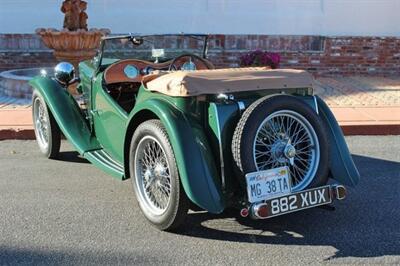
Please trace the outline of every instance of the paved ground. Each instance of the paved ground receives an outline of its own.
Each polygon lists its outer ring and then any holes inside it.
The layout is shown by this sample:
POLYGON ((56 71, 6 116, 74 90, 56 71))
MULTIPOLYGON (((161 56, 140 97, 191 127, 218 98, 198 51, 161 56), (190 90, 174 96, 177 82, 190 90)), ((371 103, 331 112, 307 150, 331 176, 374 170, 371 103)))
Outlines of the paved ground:
POLYGON ((352 76, 348 77, 321 77, 317 78, 316 82, 318 86, 316 87, 317 94, 321 95, 330 107, 367 107, 371 108, 376 107, 400 107, 400 77, 382 77, 366 76, 362 77, 356 76, 352 76))
POLYGON ((0 141, 0 164, 2 168, 0 175, 0 265, 31 264, 96 264, 147 264, 244 265, 249 263, 259 265, 273 264, 288 265, 332 263, 337 264, 400 264, 400 138, 396 136, 386 137, 347 137, 348 142, 362 176, 361 184, 355 189, 351 189, 347 200, 336 204, 336 212, 314 209, 265 221, 237 221, 233 212, 220 215, 212 215, 205 213, 192 213, 183 229, 177 234, 159 232, 147 223, 136 206, 129 181, 122 182, 113 179, 78 157, 64 141, 61 161, 51 161, 41 157, 34 141, 0 141))

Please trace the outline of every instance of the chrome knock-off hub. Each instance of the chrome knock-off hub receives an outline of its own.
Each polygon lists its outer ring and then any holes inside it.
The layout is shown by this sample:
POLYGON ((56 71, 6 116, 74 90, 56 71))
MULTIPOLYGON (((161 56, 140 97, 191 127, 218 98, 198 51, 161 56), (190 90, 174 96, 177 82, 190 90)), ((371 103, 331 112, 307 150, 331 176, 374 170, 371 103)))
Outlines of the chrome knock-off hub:
POLYGON ((295 147, 290 144, 288 144, 284 149, 284 154, 287 159, 289 159, 294 158, 296 154, 296 150, 295 147))
POLYGON ((271 150, 272 155, 277 162, 283 163, 287 162, 287 160, 285 156, 286 142, 280 140, 278 141, 277 141, 272 145, 271 150))

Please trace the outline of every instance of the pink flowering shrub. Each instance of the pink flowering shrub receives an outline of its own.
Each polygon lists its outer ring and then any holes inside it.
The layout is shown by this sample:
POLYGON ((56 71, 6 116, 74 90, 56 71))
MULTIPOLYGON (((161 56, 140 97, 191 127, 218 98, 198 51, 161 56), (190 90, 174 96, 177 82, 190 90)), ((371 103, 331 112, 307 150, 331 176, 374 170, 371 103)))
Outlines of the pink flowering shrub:
POLYGON ((279 67, 280 60, 280 56, 278 53, 274 53, 260 50, 255 50, 241 56, 240 59, 240 65, 243 66, 268 66, 272 68, 273 69, 275 69, 279 67))

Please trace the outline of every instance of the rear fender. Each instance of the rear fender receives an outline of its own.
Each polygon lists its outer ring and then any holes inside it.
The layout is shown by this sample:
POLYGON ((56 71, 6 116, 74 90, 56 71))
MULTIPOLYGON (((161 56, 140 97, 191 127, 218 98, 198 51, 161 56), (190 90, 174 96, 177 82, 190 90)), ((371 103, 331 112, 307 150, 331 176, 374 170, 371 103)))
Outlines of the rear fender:
POLYGON ((41 94, 45 101, 64 135, 73 145, 80 154, 83 154, 84 152, 101 148, 97 140, 92 135, 77 103, 70 93, 57 82, 47 77, 36 77, 30 81, 30 85, 41 94))
POLYGON ((212 213, 219 213, 223 211, 224 207, 223 199, 220 187, 218 183, 218 173, 212 156, 212 152, 204 134, 201 128, 193 122, 189 123, 184 114, 172 105, 164 100, 158 99, 151 99, 138 103, 130 115, 127 130, 128 134, 125 137, 125 169, 130 168, 126 165, 128 162, 129 150, 131 138, 133 131, 132 127, 137 126, 136 120, 142 120, 143 114, 150 112, 162 122, 168 134, 176 159, 182 185, 189 199, 194 203, 212 213))
POLYGON ((333 178, 338 181, 345 185, 354 186, 358 184, 360 177, 360 175, 354 163, 344 137, 341 129, 333 114, 325 102, 319 97, 315 96, 317 103, 317 111, 319 115, 324 121, 326 125, 328 133, 330 145, 330 168, 333 178))

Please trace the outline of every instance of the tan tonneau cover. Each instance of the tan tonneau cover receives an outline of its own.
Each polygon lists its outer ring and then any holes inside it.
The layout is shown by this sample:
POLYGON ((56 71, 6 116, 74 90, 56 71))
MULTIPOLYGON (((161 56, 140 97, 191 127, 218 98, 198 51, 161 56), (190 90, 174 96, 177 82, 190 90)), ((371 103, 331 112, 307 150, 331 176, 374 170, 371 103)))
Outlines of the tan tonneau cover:
POLYGON ((313 77, 307 72, 302 70, 286 69, 276 69, 274 70, 262 67, 255 68, 235 68, 212 70, 184 71, 178 71, 166 73, 161 73, 149 75, 144 77, 143 82, 148 90, 158 92, 172 96, 191 96, 207 94, 211 94, 228 93, 242 91, 264 90, 273 89, 298 88, 303 88, 312 87, 313 83, 313 77))

